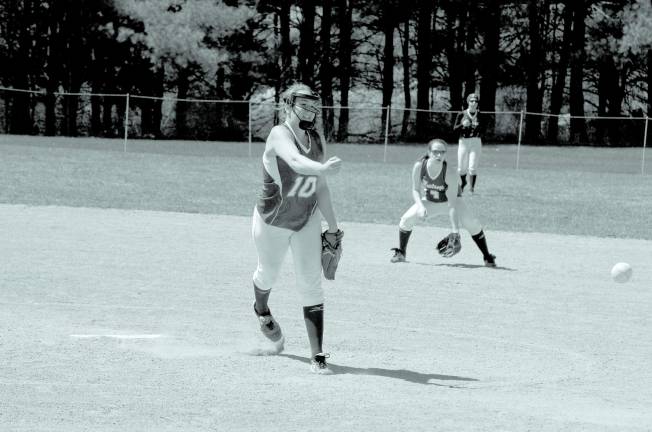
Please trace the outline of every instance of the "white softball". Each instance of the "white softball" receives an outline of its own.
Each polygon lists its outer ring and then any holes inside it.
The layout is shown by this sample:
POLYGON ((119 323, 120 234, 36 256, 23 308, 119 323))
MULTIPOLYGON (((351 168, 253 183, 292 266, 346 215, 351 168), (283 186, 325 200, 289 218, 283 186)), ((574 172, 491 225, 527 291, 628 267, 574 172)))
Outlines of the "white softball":
POLYGON ((615 264, 611 270, 611 275, 613 280, 619 283, 627 282, 631 278, 633 270, 629 264, 624 262, 620 262, 615 264))

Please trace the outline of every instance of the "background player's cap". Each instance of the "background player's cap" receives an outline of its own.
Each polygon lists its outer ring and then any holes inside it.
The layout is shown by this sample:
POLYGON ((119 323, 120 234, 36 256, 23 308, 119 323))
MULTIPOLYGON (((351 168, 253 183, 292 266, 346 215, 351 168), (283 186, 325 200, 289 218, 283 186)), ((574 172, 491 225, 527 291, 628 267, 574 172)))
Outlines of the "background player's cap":
POLYGON ((467 96, 467 103, 468 103, 473 99, 475 99, 478 103, 479 101, 479 97, 477 93, 472 93, 467 96))

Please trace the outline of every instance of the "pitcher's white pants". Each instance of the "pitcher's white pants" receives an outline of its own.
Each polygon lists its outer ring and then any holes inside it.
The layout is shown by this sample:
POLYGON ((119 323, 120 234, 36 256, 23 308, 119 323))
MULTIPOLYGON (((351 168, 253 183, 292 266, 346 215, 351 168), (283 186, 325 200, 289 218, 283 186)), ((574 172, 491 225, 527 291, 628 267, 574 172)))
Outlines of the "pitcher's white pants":
POLYGON ((464 175, 468 174, 473 175, 477 174, 477 169, 482 150, 482 143, 480 137, 476 137, 472 138, 459 138, 458 155, 458 166, 457 170, 459 175, 464 175))
POLYGON ((321 213, 317 209, 308 222, 299 232, 266 224, 261 217, 256 209, 254 209, 252 229, 253 238, 258 254, 258 263, 257 268, 253 276, 253 281, 260 290, 270 290, 276 281, 288 248, 292 251, 297 288, 304 307, 325 303, 321 283, 321 213))

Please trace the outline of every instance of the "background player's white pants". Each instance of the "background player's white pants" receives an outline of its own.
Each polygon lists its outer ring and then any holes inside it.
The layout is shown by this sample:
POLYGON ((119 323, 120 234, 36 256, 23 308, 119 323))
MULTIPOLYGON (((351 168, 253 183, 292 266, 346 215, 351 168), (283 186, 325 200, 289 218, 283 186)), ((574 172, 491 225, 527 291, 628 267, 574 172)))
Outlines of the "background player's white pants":
POLYGON ((477 174, 477 169, 482 150, 482 143, 480 137, 476 137, 472 138, 459 138, 458 157, 458 166, 457 170, 460 175, 468 174, 473 175, 477 174))
MULTIPOLYGON (((460 226, 468 231, 472 236, 478 234, 483 228, 478 220, 472 213, 461 198, 458 198, 456 210, 459 218, 460 226)), ((399 228, 404 231, 411 231, 416 223, 421 220, 417 214, 418 206, 414 203, 404 214, 401 218, 399 224, 399 228)), ((427 211, 426 219, 431 216, 436 215, 449 214, 449 206, 447 202, 440 203, 436 203, 423 199, 421 200, 427 211)))
POLYGON ((321 283, 321 213, 317 209, 308 222, 299 232, 266 224, 261 217, 256 209, 254 209, 252 233, 258 254, 258 265, 253 277, 254 282, 260 290, 270 290, 276 281, 288 248, 291 249, 294 263, 297 288, 304 307, 325 303, 321 283))

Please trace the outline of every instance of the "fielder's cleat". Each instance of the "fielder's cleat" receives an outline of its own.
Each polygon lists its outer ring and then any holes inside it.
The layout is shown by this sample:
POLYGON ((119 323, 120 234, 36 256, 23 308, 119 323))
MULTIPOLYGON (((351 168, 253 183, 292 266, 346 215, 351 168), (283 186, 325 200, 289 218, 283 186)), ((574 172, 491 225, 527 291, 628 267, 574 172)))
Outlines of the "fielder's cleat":
POLYGON ((484 257, 484 263, 486 267, 490 267, 494 268, 496 267, 495 258, 496 258, 495 255, 491 254, 487 255, 489 256, 484 257))
POLYGON ((254 311, 259 321, 261 331, 265 337, 273 343, 278 354, 284 349, 284 337, 280 326, 271 314, 270 310, 263 314, 259 314, 254 304, 254 311))
POLYGON ((331 356, 327 353, 318 353, 312 358, 311 363, 311 372, 316 374, 325 375, 329 375, 334 373, 328 366, 326 359, 331 356))
POLYGON ((393 263, 401 262, 405 262, 405 254, 401 249, 397 248, 393 248, 394 254, 390 261, 393 263))

